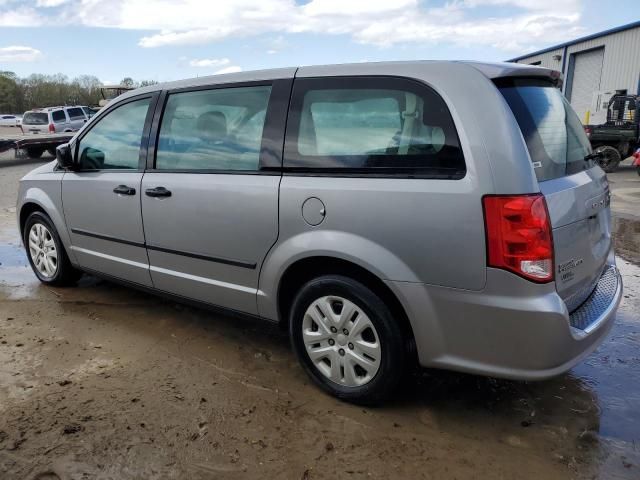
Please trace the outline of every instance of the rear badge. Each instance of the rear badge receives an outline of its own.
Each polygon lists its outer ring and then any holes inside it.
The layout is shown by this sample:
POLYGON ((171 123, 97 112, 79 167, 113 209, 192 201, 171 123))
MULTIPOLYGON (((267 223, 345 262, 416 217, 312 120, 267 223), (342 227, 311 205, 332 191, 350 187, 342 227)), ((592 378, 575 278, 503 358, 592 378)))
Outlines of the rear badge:
POLYGON ((565 283, 571 281, 575 276, 573 270, 577 267, 583 263, 583 258, 576 259, 572 259, 566 262, 562 263, 558 265, 558 273, 560 277, 561 281, 565 283))

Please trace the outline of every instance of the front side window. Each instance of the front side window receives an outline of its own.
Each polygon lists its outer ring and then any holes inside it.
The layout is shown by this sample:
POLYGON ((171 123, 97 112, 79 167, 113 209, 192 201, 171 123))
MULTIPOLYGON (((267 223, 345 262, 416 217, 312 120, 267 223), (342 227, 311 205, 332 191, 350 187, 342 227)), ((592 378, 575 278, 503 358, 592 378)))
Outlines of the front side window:
POLYGON ((409 80, 396 78, 353 78, 296 80, 290 121, 291 131, 287 131, 287 146, 285 158, 285 168, 320 169, 326 171, 381 174, 430 175, 461 179, 465 172, 465 165, 456 130, 446 104, 435 92, 425 86, 409 80))
POLYGON ((51 115, 52 115, 52 119, 54 123, 62 123, 66 121, 66 116, 64 112, 65 111, 59 110, 57 111, 53 111, 51 115))
POLYGON ((166 170, 223 170, 255 171, 259 169, 259 162, 265 117, 271 90, 271 86, 257 86, 253 87, 239 87, 183 92, 169 95, 160 127, 155 168, 166 170))
POLYGON ((78 149, 80 168, 84 170, 121 169, 137 169, 139 165, 139 158, 142 138, 146 116, 151 99, 146 98, 127 103, 106 114, 80 141, 78 149))

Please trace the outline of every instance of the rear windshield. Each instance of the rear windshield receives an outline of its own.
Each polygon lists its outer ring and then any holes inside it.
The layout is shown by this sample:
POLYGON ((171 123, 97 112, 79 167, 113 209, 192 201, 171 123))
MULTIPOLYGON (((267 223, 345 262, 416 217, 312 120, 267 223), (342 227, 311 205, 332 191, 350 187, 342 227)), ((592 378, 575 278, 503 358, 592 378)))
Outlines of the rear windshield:
POLYGON ((22 122, 23 124, 32 125, 46 125, 48 122, 48 117, 47 113, 28 112, 24 114, 22 122))
POLYGON ((545 81, 525 79, 512 79, 497 83, 500 91, 509 105, 518 123, 527 145, 538 181, 544 181, 574 174, 591 167, 593 162, 583 160, 591 151, 589 142, 579 119, 559 89, 545 81))

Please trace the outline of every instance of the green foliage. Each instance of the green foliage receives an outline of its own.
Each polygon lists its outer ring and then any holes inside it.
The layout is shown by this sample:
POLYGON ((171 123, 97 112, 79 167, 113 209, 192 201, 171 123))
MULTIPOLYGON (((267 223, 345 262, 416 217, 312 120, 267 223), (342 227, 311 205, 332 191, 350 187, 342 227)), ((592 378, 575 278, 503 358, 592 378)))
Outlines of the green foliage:
MULTIPOLYGON (((60 74, 51 75, 33 74, 25 78, 20 78, 13 72, 0 70, 0 113, 15 113, 20 114, 30 109, 62 105, 79 105, 96 106, 102 97, 100 91, 102 84, 97 77, 89 75, 83 75, 70 80, 66 75, 60 74)), ((155 80, 144 80, 139 83, 129 77, 125 77, 120 84, 133 87, 138 87, 157 84, 155 80)))

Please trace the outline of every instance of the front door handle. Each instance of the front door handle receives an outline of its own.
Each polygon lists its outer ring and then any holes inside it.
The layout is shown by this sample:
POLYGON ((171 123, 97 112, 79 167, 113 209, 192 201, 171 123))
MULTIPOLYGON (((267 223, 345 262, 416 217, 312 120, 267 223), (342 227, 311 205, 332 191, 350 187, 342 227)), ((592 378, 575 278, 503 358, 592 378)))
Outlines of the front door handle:
POLYGON ((128 195, 135 195, 136 193, 136 189, 125 185, 119 185, 113 189, 113 192, 117 194, 128 195))
POLYGON ((145 194, 150 197, 169 197, 173 194, 168 190, 164 187, 159 186, 161 187, 149 188, 145 190, 145 194))

